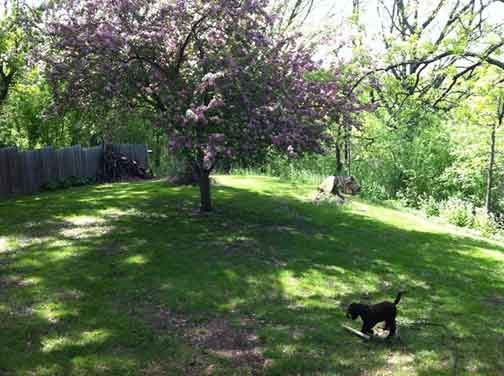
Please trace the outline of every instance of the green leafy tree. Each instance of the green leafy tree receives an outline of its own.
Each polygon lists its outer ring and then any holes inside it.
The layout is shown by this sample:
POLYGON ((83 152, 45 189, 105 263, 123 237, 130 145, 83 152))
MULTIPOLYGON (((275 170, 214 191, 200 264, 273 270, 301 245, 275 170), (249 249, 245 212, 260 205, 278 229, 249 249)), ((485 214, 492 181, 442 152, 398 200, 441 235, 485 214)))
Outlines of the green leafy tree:
POLYGON ((475 204, 484 205, 487 213, 494 211, 496 202, 502 197, 502 193, 494 194, 496 182, 501 181, 504 176, 498 167, 504 163, 499 151, 504 147, 500 138, 504 114, 504 71, 494 67, 487 65, 478 70, 478 79, 468 83, 473 94, 455 114, 459 129, 457 144, 460 148, 458 152, 458 159, 459 163, 455 165, 455 174, 461 180, 469 180, 464 185, 472 188, 475 204))
POLYGON ((488 64, 504 69, 504 62, 499 55, 504 43, 504 25, 498 18, 490 16, 492 12, 503 12, 504 4, 499 0, 456 0, 441 0, 437 2, 421 2, 417 0, 378 0, 378 9, 382 23, 380 37, 384 52, 375 60, 375 64, 364 77, 374 77, 370 82, 372 86, 381 82, 380 90, 375 92, 388 112, 393 115, 401 111, 411 98, 427 107, 437 110, 449 110, 457 106, 461 100, 472 94, 464 84, 464 80, 470 79, 479 67, 488 64))
POLYGON ((353 4, 353 13, 350 21, 353 25, 352 49, 356 71, 363 72, 353 87, 364 86, 381 107, 366 119, 371 124, 353 143, 357 161, 354 165, 358 174, 368 181, 369 189, 382 197, 396 197, 399 193, 415 206, 423 195, 432 195, 440 199, 456 193, 471 196, 473 201, 482 199, 485 169, 477 168, 479 178, 472 182, 466 181, 464 186, 455 184, 456 166, 466 165, 460 146, 466 144, 458 136, 462 131, 452 125, 451 112, 464 104, 477 89, 473 84, 480 78, 480 69, 485 66, 492 66, 498 70, 504 68, 501 54, 504 43, 504 26, 494 15, 504 9, 503 1, 489 0, 479 1, 471 0, 428 2, 413 0, 378 0, 378 10, 382 24, 377 40, 372 41, 382 47, 372 50, 369 46, 370 35, 360 14, 371 2, 364 0, 355 0, 353 4))
POLYGON ((23 11, 23 7, 20 1, 13 0, 4 2, 3 8, 0 8, 0 108, 6 100, 10 90, 15 83, 16 79, 21 73, 26 64, 27 40, 26 42, 25 33, 22 27, 23 11))

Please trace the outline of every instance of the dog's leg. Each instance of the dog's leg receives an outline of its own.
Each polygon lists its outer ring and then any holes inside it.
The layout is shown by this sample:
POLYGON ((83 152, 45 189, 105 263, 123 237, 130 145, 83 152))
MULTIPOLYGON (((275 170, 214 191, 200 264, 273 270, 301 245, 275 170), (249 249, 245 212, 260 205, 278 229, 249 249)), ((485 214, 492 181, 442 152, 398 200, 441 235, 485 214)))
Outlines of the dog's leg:
POLYGON ((372 335, 374 334, 372 329, 375 325, 376 323, 372 321, 364 321, 363 326, 361 331, 366 334, 372 335))
POLYGON ((395 336, 396 330, 396 323, 395 316, 392 321, 389 323, 386 324, 389 326, 389 334, 387 338, 391 338, 395 336))
POLYGON ((362 324, 361 332, 365 334, 368 334, 369 330, 368 323, 367 321, 363 321, 363 326, 362 324))

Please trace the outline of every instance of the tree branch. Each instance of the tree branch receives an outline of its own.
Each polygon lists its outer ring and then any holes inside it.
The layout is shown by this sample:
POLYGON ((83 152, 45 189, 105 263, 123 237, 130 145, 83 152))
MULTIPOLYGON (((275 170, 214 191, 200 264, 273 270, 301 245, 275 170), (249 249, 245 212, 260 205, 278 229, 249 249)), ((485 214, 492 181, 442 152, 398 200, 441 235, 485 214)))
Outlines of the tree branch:
POLYGON ((202 22, 208 17, 208 13, 204 15, 193 24, 190 31, 186 37, 182 45, 178 51, 174 71, 175 77, 179 73, 181 66, 185 58, 185 51, 187 48, 189 44, 191 37, 193 37, 196 33, 197 29, 202 22))

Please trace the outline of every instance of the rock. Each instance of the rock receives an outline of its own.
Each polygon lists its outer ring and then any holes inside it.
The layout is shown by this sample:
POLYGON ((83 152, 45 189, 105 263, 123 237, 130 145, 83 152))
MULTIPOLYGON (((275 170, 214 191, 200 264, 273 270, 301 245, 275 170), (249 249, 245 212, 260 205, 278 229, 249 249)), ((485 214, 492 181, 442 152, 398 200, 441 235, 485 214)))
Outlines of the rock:
POLYGON ((319 191, 322 193, 328 194, 333 193, 334 186, 335 176, 332 176, 328 177, 323 181, 319 187, 319 191))
POLYGON ((341 193, 349 194, 354 195, 358 194, 361 190, 361 188, 354 176, 328 176, 322 183, 319 187, 319 193, 328 195, 329 194, 333 194, 338 196, 342 198, 341 193))

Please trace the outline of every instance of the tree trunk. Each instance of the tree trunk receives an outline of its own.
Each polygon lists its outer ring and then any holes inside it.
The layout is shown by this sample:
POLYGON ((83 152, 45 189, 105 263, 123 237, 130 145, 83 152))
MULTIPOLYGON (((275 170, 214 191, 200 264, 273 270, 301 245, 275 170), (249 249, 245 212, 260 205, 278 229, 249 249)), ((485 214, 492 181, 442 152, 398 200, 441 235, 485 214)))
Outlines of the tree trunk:
POLYGON ((155 138, 155 143, 153 159, 154 159, 154 166, 157 174, 159 172, 161 165, 161 160, 162 146, 160 142, 160 136, 158 131, 156 131, 155 138))
POLYGON ((341 153, 341 149, 339 144, 336 144, 336 171, 335 175, 338 176, 342 174, 343 168, 344 167, 342 162, 341 153))
POLYGON ((347 129, 346 131, 345 138, 345 154, 346 174, 351 175, 352 152, 351 145, 351 129, 347 129))
POLYGON ((14 72, 7 74, 3 72, 3 67, 0 66, 0 107, 3 105, 6 100, 13 81, 14 72))
POLYGON ((490 156, 489 161, 487 178, 486 195, 485 205, 486 213, 490 214, 492 210, 492 194, 493 178, 493 174, 495 162, 496 135, 496 125, 494 124, 492 128, 491 137, 490 156))
POLYGON ((200 210, 203 212, 211 212, 212 210, 211 194, 210 171, 202 171, 199 175, 199 183, 200 191, 201 205, 200 210))

